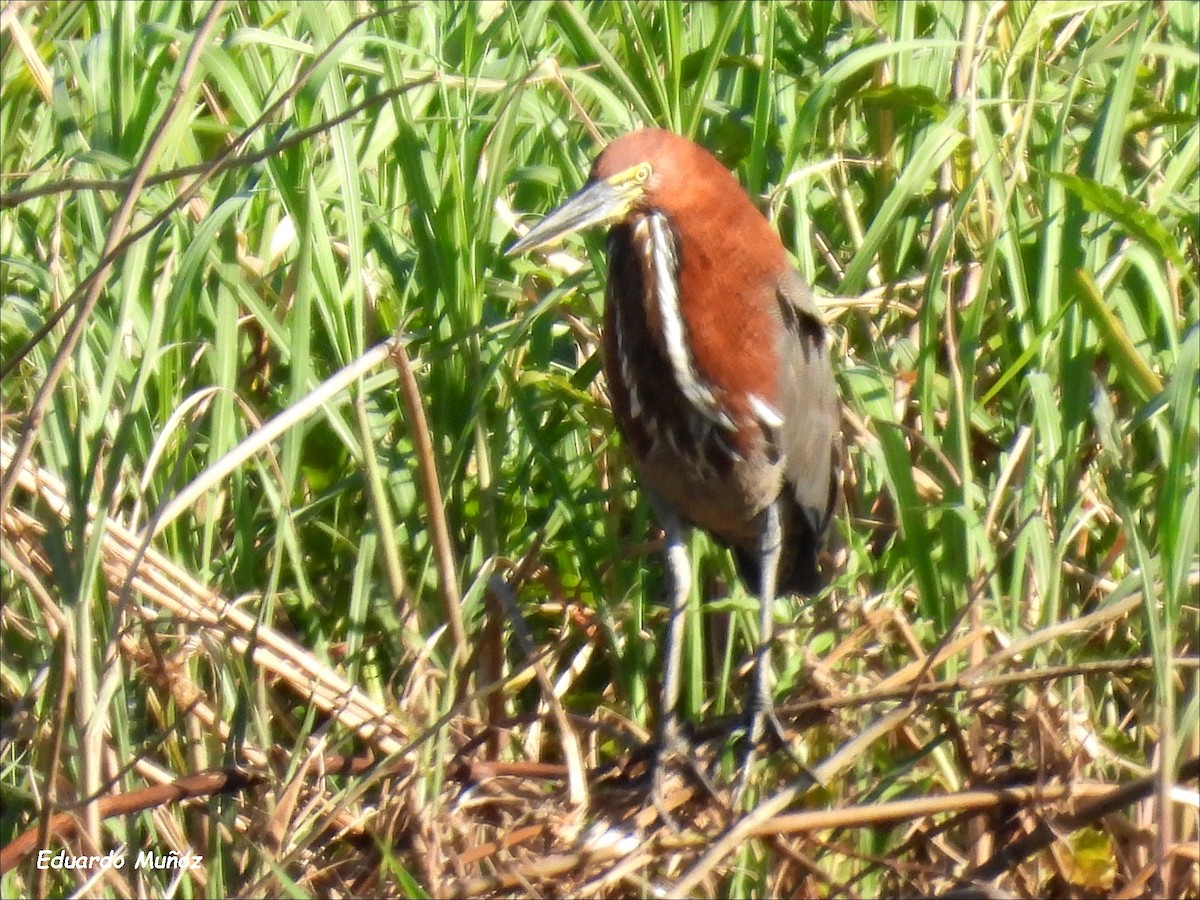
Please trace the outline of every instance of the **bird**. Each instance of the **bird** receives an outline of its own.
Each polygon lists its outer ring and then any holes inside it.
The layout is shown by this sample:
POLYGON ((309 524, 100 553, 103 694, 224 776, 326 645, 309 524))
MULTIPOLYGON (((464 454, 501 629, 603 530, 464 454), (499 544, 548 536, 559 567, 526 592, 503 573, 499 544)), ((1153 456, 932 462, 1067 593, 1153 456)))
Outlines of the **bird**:
POLYGON ((665 758, 686 753, 678 711, 684 617, 692 575, 684 544, 689 526, 699 527, 732 550, 740 576, 758 596, 760 628, 750 696, 744 707, 748 749, 741 774, 748 772, 754 749, 769 725, 782 740, 769 685, 769 656, 775 598, 781 594, 816 595, 823 587, 820 556, 834 512, 839 470, 839 401, 831 361, 830 334, 810 288, 790 262, 780 238, 730 171, 698 143, 664 129, 646 128, 616 137, 595 158, 586 184, 507 249, 508 256, 544 249, 583 229, 608 226, 602 353, 604 371, 616 425, 629 449, 640 488, 648 495, 664 536, 664 591, 668 608, 652 788, 657 806, 665 758))

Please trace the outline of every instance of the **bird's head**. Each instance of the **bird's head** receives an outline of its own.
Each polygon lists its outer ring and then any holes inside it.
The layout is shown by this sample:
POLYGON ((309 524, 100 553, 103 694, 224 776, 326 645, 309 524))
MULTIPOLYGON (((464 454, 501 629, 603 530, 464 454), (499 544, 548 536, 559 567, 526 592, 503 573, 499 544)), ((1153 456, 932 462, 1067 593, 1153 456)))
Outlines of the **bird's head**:
POLYGON ((513 255, 549 246, 574 233, 590 227, 611 225, 626 221, 635 210, 671 206, 688 190, 688 173, 695 175, 711 166, 732 183, 732 176, 704 151, 690 141, 661 129, 644 129, 627 134, 610 143, 594 162, 589 179, 581 189, 549 214, 523 237, 507 249, 506 255, 513 255))

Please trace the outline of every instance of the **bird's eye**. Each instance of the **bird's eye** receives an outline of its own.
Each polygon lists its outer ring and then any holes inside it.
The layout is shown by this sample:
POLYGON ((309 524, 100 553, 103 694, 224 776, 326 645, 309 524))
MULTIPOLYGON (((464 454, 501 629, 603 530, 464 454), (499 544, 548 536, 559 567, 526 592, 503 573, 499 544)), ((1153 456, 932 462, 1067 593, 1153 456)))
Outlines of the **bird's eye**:
POLYGON ((639 184, 644 184, 649 178, 651 174, 651 167, 648 163, 644 163, 639 165, 634 174, 634 181, 639 184))

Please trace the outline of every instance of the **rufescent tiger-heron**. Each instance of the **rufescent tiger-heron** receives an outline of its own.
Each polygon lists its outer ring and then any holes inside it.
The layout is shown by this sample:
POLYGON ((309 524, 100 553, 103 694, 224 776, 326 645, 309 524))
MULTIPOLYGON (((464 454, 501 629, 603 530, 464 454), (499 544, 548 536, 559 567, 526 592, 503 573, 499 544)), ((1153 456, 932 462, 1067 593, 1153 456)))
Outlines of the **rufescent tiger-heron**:
POLYGON ((510 255, 546 247, 583 228, 609 225, 603 346, 604 368, 616 422, 631 451, 641 487, 649 494, 665 535, 666 594, 670 605, 652 790, 658 803, 663 758, 682 749, 678 712, 683 626, 691 573, 684 546, 685 526, 698 525, 733 550, 743 579, 757 591, 760 603, 760 643, 755 662, 753 691, 746 706, 749 758, 769 722, 779 732, 768 681, 774 600, 779 593, 811 595, 822 587, 819 556, 833 511, 837 479, 838 402, 826 328, 809 288, 789 261, 779 237, 729 171, 704 148, 669 131, 646 128, 615 139, 597 156, 586 184, 507 250, 510 255))

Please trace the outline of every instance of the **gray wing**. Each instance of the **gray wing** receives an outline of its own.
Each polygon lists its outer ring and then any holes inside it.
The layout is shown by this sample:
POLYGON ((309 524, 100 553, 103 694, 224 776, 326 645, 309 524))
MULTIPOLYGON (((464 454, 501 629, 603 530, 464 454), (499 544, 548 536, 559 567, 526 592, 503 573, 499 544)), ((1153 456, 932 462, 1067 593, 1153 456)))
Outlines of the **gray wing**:
MULTIPOLYGON (((785 367, 781 374, 780 397, 782 425, 770 432, 783 463, 784 484, 778 499, 782 529, 782 545, 777 576, 778 593, 816 594, 823 584, 820 558, 837 496, 837 469, 840 452, 838 426, 840 415, 837 391, 832 372, 828 332, 810 290, 799 274, 789 268, 777 288, 777 300, 782 324, 779 351, 785 367)), ((734 553, 744 580, 750 585, 762 585, 758 555, 749 548, 734 546, 734 553)))
POLYGON ((790 579, 794 588, 810 593, 818 587, 816 564, 834 508, 838 483, 840 448, 838 388, 835 383, 829 357, 829 334, 808 285, 798 273, 789 268, 778 286, 779 307, 786 326, 781 358, 786 361, 779 395, 785 424, 780 430, 779 442, 784 464, 785 489, 795 504, 784 512, 786 550, 791 550, 790 579))

